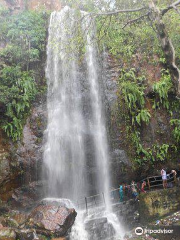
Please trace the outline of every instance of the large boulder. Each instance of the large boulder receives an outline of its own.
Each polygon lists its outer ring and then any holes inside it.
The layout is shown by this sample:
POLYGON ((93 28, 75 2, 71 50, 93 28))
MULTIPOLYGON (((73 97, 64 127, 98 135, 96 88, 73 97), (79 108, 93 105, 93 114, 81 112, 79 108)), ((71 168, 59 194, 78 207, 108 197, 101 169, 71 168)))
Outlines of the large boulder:
POLYGON ((33 209, 34 210, 30 213, 28 221, 26 225, 29 229, 30 228, 36 229, 36 232, 42 234, 49 236, 49 235, 53 235, 58 237, 62 237, 65 236, 68 231, 72 226, 74 223, 77 214, 75 210, 76 209, 70 208, 70 209, 64 206, 58 206, 49 204, 45 204, 41 203, 40 205, 33 209))

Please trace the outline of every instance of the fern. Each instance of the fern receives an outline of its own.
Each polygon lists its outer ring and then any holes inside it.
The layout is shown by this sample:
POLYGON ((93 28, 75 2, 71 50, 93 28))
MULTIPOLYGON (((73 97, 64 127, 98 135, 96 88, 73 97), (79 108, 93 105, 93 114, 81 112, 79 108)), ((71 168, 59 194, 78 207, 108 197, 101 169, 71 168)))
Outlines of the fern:
POLYGON ((180 143, 180 120, 178 119, 172 119, 170 122, 171 126, 175 127, 174 128, 172 132, 174 140, 176 141, 174 142, 180 143))
MULTIPOLYGON (((19 139, 20 139, 22 132, 22 127, 25 117, 27 114, 30 108, 31 103, 35 96, 37 91, 36 90, 36 85, 33 77, 33 73, 29 72, 21 71, 20 67, 16 66, 17 67, 6 67, 1 71, 1 75, 0 79, 5 86, 10 86, 11 95, 8 95, 8 103, 6 104, 5 119, 5 120, 2 127, 9 137, 10 137, 15 141, 19 139), (12 88, 13 91, 11 91, 12 88)), ((6 99, 1 98, 0 101, 6 103, 6 99)))
POLYGON ((172 87, 172 82, 168 71, 162 71, 162 73, 161 80, 153 85, 153 89, 156 94, 158 98, 154 103, 154 108, 160 106, 161 103, 162 105, 165 109, 169 110, 170 106, 168 98, 169 92, 172 87))
POLYGON ((147 109, 141 109, 137 116, 136 117, 136 121, 141 127, 141 123, 143 122, 147 124, 149 123, 151 116, 151 115, 147 109))
POLYGON ((125 102, 127 106, 131 113, 139 108, 143 108, 145 103, 144 96, 144 94, 141 88, 135 83, 133 83, 129 81, 125 82, 124 81, 121 85, 122 92, 125 100, 125 102))

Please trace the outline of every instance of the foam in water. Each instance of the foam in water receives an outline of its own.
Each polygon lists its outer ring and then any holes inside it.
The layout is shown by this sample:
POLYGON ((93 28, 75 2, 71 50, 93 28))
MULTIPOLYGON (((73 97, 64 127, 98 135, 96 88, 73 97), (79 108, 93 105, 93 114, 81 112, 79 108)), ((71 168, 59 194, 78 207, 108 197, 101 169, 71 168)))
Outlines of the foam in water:
POLYGON ((88 240, 89 238, 88 232, 86 231, 84 223, 85 219, 85 215, 84 217, 85 212, 83 211, 79 211, 74 225, 71 230, 70 237, 71 240, 88 240))
MULTIPOLYGON (((86 71, 85 78, 82 68, 79 63, 79 53, 75 51, 76 47, 75 39, 79 33, 75 32, 77 19, 76 12, 68 7, 64 7, 60 12, 53 12, 50 19, 48 45, 47 50, 47 62, 46 75, 48 83, 48 95, 47 99, 48 115, 48 125, 45 133, 46 141, 44 155, 44 164, 48 181, 48 199, 44 200, 69 204, 68 206, 72 206, 70 202, 63 200, 55 200, 55 198, 68 198, 74 201, 89 195, 90 189, 89 179, 94 178, 96 193, 104 192, 106 201, 106 210, 101 217, 106 217, 108 221, 114 228, 116 232, 123 232, 118 226, 116 217, 111 212, 111 205, 108 192, 110 188, 110 183, 108 147, 107 135, 102 101, 103 85, 100 81, 101 75, 97 46, 93 40, 96 35, 95 23, 87 16, 85 12, 81 12, 82 19, 81 26, 81 30, 86 51, 83 64, 86 71), (88 178, 87 153, 87 137, 92 144, 92 151, 94 155, 95 174, 88 178), (84 98, 86 92, 88 100, 84 98)), ((70 239, 75 240, 87 240, 91 238, 86 231, 84 223, 91 219, 86 217, 84 212, 79 211, 75 224, 72 229, 70 239)))

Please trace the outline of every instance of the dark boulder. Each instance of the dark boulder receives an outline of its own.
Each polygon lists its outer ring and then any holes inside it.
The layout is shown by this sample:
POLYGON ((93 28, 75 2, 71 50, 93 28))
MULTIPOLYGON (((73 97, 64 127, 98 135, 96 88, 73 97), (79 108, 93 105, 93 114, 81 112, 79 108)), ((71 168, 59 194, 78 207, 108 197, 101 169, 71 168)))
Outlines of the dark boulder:
POLYGON ((75 220, 77 214, 74 208, 68 209, 67 207, 61 206, 56 206, 49 204, 50 205, 44 204, 40 204, 40 205, 33 209, 34 210, 30 213, 28 221, 26 225, 29 228, 37 229, 36 230, 37 233, 43 234, 48 236, 53 234, 55 236, 60 237, 65 236, 65 235, 72 226, 75 220))

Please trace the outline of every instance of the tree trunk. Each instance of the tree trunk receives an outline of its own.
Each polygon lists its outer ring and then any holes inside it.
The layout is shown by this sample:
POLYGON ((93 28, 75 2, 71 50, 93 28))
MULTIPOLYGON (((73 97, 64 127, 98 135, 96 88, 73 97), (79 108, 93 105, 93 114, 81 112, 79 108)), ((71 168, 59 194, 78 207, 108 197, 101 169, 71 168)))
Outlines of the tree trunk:
POLYGON ((163 17, 161 12, 157 6, 155 4, 153 0, 150 0, 149 6, 151 10, 150 17, 153 22, 154 22, 159 39, 161 43, 162 49, 163 50, 167 65, 168 68, 171 76, 175 91, 176 94, 179 98, 180 96, 180 71, 177 66, 175 62, 175 51, 172 43, 170 38, 169 37, 164 24, 163 21, 162 17, 163 17))

